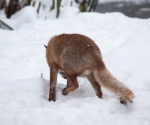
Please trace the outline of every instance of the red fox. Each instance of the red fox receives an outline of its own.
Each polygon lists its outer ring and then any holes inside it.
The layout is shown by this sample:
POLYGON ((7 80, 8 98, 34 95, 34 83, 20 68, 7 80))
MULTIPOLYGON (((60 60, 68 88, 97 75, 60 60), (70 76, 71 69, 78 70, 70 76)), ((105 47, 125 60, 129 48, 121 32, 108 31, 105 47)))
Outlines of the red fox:
POLYGON ((57 80, 57 74, 59 73, 61 74, 63 78, 67 79, 67 86, 62 91, 62 95, 66 95, 70 92, 75 90, 79 87, 77 79, 77 77, 82 76, 87 78, 93 87, 98 97, 101 98, 103 94, 101 90, 101 86, 103 86, 108 89, 114 93, 119 97, 120 101, 120 103, 125 105, 128 104, 132 103, 132 99, 134 96, 133 92, 114 77, 109 71, 106 67, 102 59, 102 56, 98 46, 94 43, 95 42, 86 36, 78 34, 60 34, 62 35, 55 36, 49 41, 48 46, 45 46, 46 50, 46 54, 47 62, 50 68, 50 84, 49 97, 49 101, 54 101, 56 100, 55 95, 55 91, 57 80))

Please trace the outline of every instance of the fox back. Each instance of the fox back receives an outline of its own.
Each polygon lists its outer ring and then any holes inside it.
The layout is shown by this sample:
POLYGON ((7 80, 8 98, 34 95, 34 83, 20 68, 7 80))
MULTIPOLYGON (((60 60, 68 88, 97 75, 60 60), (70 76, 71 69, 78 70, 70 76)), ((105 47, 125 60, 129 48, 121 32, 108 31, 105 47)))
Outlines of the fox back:
POLYGON ((71 74, 78 75, 82 74, 84 70, 90 70, 90 71, 94 68, 96 69, 105 67, 103 62, 101 60, 101 54, 99 49, 97 45, 89 38, 85 36, 77 34, 61 34, 63 35, 56 36, 52 38, 48 45, 47 50, 47 55, 46 53, 48 64, 55 64, 59 69, 71 74))

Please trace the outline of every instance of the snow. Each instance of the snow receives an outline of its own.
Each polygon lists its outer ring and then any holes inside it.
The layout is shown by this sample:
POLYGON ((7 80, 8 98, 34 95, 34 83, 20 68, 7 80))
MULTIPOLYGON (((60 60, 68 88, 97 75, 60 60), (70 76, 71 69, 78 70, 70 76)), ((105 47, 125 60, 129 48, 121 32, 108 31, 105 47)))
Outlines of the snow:
MULTIPOLYGON (((32 12, 27 16, 31 20, 19 26, 16 26, 16 29, 12 31, 2 30, 0 28, 0 125, 51 125, 49 124, 57 125, 61 124, 64 125, 97 125, 101 124, 110 125, 150 125, 150 98, 149 100, 150 92, 150 47, 150 19, 146 19, 130 18, 120 13, 108 13, 104 14, 94 13, 76 13, 77 11, 73 11, 74 17, 72 14, 70 18, 64 15, 61 19, 46 20, 38 19, 32 16, 34 11, 32 8, 32 12), (102 87, 103 95, 103 99, 98 98, 89 82, 84 78, 78 78, 79 85, 80 85, 78 89, 66 96, 62 96, 62 89, 66 86, 66 81, 59 74, 57 80, 56 95, 57 99, 56 102, 48 102, 49 80, 49 68, 46 61, 45 52, 45 47, 42 45, 47 45, 50 38, 61 33, 78 33, 83 34, 94 40, 99 47, 102 53, 103 59, 107 67, 112 73, 116 77, 133 91, 135 95, 134 102, 132 105, 128 106, 121 105, 115 95, 102 87), (43 73, 43 79, 41 76, 43 73)), ((27 14, 23 15, 21 14, 26 12, 22 12, 12 18, 10 22, 14 20, 14 24, 17 24, 17 20, 24 18, 26 19, 27 14)))
POLYGON ((3 10, 1 11, 0 12, 0 17, 6 24, 10 24, 8 25, 10 26, 14 29, 16 29, 20 27, 22 25, 28 23, 34 22, 38 19, 37 16, 36 9, 30 6, 26 6, 28 7, 25 7, 16 13, 11 16, 11 20, 6 18, 5 16, 4 18, 4 14, 3 10))
POLYGON ((73 16, 79 13, 80 12, 78 8, 74 7, 73 7, 69 6, 71 7, 68 6, 64 8, 62 6, 61 11, 61 13, 59 17, 60 18, 72 17, 73 16), (70 12, 71 11, 71 13, 67 13, 70 12))

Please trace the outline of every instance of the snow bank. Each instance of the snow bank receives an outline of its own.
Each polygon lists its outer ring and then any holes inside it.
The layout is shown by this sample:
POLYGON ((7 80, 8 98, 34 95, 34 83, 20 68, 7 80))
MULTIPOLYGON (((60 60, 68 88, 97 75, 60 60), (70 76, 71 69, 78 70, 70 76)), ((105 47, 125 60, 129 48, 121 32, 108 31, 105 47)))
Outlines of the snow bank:
MULTIPOLYGON (((28 7, 25 7, 16 13, 12 15, 10 19, 4 18, 4 16, 1 17, 3 17, 2 19, 3 21, 14 29, 18 29, 21 25, 30 23, 34 22, 38 19, 37 16, 36 9, 31 6, 26 6, 28 7)), ((3 13, 3 11, 0 12, 3 13)))
POLYGON ((51 124, 56 125, 60 124, 65 125, 100 125, 98 124, 113 125, 142 125, 140 124, 149 125, 150 123, 150 101, 149 97, 150 93, 150 64, 150 19, 145 20, 129 18, 120 13, 103 14, 93 13, 82 13, 70 18, 66 18, 55 20, 38 21, 21 26, 18 30, 10 31, 0 30, 0 99, 0 123, 3 125, 32 125, 36 124, 41 125, 49 125, 51 124), (103 99, 100 99, 96 96, 94 91, 89 82, 85 79, 78 79, 80 87, 75 91, 66 96, 61 95, 61 90, 66 86, 66 81, 60 76, 58 76, 58 82, 56 90, 57 102, 48 102, 49 80, 49 68, 46 62, 44 44, 47 44, 51 37, 61 33, 78 33, 86 35, 93 39, 101 49, 104 61, 109 70, 121 81, 131 89, 135 93, 135 97, 133 105, 126 107, 120 104, 116 96, 102 87, 103 94, 103 99), (41 73, 43 73, 43 78, 41 78, 41 73))
POLYGON ((59 16, 59 18, 66 18, 71 17, 77 15, 80 11, 78 8, 70 6, 68 6, 64 8, 62 6, 61 11, 61 12, 59 16))

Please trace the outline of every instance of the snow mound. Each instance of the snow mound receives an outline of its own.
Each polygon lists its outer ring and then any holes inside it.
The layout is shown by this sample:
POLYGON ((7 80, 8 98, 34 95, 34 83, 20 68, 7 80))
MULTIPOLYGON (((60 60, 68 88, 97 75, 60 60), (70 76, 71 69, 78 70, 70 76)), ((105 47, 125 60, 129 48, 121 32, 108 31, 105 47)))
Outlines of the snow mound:
POLYGON ((58 125, 60 124, 65 125, 100 125, 98 124, 113 125, 142 125, 140 124, 149 125, 150 123, 150 101, 149 97, 150 93, 150 58, 150 19, 145 20, 129 18, 119 13, 104 14, 92 13, 83 13, 69 18, 65 18, 56 20, 38 21, 21 26, 18 30, 10 31, 0 30, 0 77, 0 123, 3 125, 51 125, 49 124, 58 125), (134 92, 135 96, 133 105, 126 107, 120 104, 116 96, 110 92, 103 88, 102 89, 104 94, 103 99, 99 99, 87 79, 79 78, 78 80, 80 87, 75 91, 66 96, 62 96, 62 89, 66 86, 66 81, 62 77, 58 75, 58 83, 56 89, 56 95, 57 99, 56 102, 48 102, 49 80, 49 68, 46 62, 45 49, 43 45, 48 43, 49 39, 54 36, 62 33, 79 33, 87 36, 94 40, 101 50, 104 62, 113 75, 127 86, 134 92), (43 78, 40 76, 43 72, 43 78))
POLYGON ((3 21, 10 25, 13 29, 18 29, 21 25, 31 23, 36 21, 37 19, 37 13, 35 8, 31 6, 27 6, 21 9, 21 10, 16 13, 12 15, 10 19, 3 19, 3 21))
POLYGON ((59 18, 63 18, 70 17, 77 15, 79 13, 79 9, 75 7, 65 6, 67 7, 62 8, 64 7, 61 8, 61 12, 59 16, 59 18))

